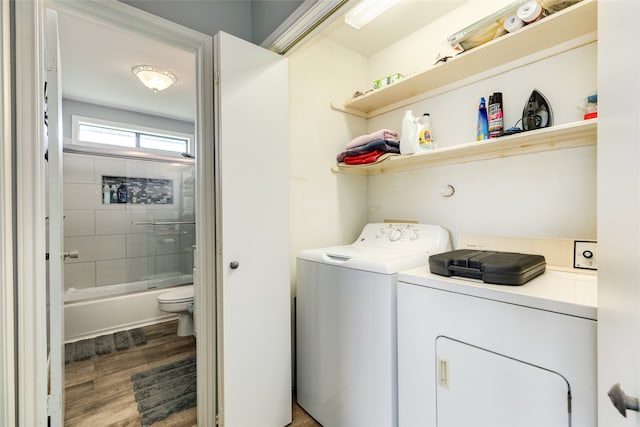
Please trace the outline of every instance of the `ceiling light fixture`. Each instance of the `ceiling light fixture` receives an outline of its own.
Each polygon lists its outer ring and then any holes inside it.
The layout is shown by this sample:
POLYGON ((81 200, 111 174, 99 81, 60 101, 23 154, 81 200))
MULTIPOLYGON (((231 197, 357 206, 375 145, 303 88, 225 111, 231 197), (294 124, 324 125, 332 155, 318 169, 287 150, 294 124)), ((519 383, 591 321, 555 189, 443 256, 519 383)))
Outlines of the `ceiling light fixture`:
POLYGON ((172 85, 177 81, 176 75, 167 70, 155 66, 147 65, 138 65, 132 68, 132 71, 143 84, 155 93, 166 89, 172 85))
POLYGON ((345 21, 346 23, 359 30, 380 15, 396 4, 400 0, 364 0, 345 15, 345 21))

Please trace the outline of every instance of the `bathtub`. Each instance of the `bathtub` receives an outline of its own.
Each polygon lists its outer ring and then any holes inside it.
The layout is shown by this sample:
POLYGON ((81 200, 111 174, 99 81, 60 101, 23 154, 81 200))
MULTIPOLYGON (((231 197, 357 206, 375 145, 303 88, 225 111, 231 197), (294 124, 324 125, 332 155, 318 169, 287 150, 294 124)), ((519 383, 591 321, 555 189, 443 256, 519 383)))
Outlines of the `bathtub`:
POLYGON ((65 292, 64 315, 65 331, 65 342, 72 342, 101 335, 161 322, 178 318, 176 314, 163 312, 158 309, 157 298, 159 294, 169 291, 183 285, 192 283, 192 275, 183 274, 181 275, 158 278, 151 280, 81 289, 70 289, 65 292))

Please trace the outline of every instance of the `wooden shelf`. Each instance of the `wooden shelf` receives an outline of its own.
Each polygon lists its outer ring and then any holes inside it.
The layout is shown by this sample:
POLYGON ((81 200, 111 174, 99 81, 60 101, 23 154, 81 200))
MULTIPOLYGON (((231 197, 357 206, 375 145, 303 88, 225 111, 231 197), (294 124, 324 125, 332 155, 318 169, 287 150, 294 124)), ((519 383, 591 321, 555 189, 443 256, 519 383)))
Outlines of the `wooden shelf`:
POLYGON ((332 104, 332 108, 362 117, 368 118, 409 105, 418 101, 540 60, 592 42, 597 40, 597 0, 583 0, 583 1, 534 23, 463 53, 445 63, 434 66, 402 79, 391 85, 345 102, 341 105, 332 104))
POLYGON ((584 121, 575 122, 483 141, 466 143, 434 150, 421 152, 410 155, 402 155, 389 157, 378 163, 367 165, 339 165, 334 168, 333 172, 366 175, 372 175, 412 170, 429 167, 508 157, 546 151, 592 145, 596 145, 597 137, 597 118, 584 121))

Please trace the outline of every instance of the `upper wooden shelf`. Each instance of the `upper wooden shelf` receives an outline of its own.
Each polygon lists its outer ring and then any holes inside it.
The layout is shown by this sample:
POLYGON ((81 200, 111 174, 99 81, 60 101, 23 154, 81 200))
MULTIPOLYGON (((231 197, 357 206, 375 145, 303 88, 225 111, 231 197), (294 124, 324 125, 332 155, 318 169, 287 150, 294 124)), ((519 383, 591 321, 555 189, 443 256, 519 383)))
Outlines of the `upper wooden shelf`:
POLYGON ((493 159, 553 150, 591 145, 595 145, 597 140, 597 119, 590 119, 512 135, 483 141, 466 143, 434 150, 420 152, 410 155, 401 155, 389 157, 378 163, 367 165, 341 165, 334 168, 334 172, 364 175, 372 175, 404 171, 443 165, 493 159))
POLYGON ((445 63, 439 64, 402 79, 391 85, 347 101, 342 105, 332 104, 333 108, 363 117, 368 118, 409 105, 418 101, 462 86, 557 54, 592 42, 597 40, 597 0, 583 0, 583 1, 514 32, 505 35, 459 55, 445 63))

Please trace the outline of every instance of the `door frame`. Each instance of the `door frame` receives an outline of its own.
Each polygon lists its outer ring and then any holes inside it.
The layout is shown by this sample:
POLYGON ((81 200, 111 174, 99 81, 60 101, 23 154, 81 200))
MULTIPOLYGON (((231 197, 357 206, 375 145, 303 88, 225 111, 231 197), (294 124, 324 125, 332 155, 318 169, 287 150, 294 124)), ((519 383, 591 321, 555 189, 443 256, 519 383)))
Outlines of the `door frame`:
POLYGON ((113 0, 77 2, 33 0, 15 2, 16 72, 16 142, 17 224, 16 228, 17 288, 17 394, 18 412, 17 417, 23 426, 47 426, 47 390, 46 295, 44 173, 44 128, 41 118, 44 113, 41 89, 44 83, 44 11, 46 7, 79 15, 142 34, 173 46, 193 52, 196 58, 196 224, 196 260, 199 282, 195 296, 202 309, 197 317, 198 338, 196 344, 198 360, 197 403, 198 421, 199 425, 215 425, 216 389, 216 355, 215 240, 215 211, 213 120, 213 38, 130 6, 113 0))
POLYGON ((12 118, 11 61, 11 32, 10 9, 8 1, 1 1, 0 6, 0 43, 1 47, 0 62, 0 97, 2 101, 0 105, 0 258, 0 396, 5 396, 0 401, 0 425, 15 425, 15 354, 14 311, 13 246, 14 242, 13 229, 12 152, 12 118))

